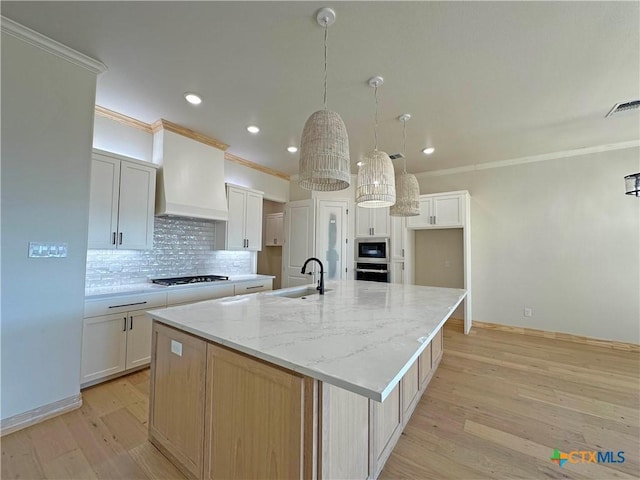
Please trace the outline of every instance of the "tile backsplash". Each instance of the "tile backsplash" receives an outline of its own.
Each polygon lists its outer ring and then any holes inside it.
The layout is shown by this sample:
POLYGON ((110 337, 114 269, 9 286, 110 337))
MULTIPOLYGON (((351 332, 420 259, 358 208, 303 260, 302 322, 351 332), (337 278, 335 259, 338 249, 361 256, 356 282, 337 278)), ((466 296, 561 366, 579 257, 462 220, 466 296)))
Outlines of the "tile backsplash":
POLYGON ((151 278, 207 274, 235 275, 252 273, 253 261, 251 252, 214 250, 215 244, 215 223, 181 218, 156 217, 154 228, 154 245, 152 250, 139 251, 133 250, 88 250, 87 255, 86 280, 86 288, 123 285, 146 282, 151 278))

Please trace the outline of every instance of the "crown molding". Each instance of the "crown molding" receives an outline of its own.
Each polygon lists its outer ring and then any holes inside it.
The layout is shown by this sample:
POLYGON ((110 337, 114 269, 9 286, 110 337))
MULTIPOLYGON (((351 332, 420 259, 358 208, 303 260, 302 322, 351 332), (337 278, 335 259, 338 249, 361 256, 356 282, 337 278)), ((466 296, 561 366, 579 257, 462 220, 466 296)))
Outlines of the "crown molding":
POLYGON ((578 156, 609 151, 640 147, 640 140, 634 140, 632 141, 622 142, 595 146, 531 156, 471 165, 460 167, 415 173, 416 177, 420 178, 442 176, 496 168, 512 166, 538 162, 578 156))
POLYGON ((6 17, 1 16, 1 31, 50 53, 97 74, 104 72, 108 68, 102 62, 98 61, 52 39, 22 25, 6 17))
POLYGON ((284 173, 255 163, 238 156, 225 152, 224 158, 235 163, 242 165, 246 167, 254 169, 270 175, 275 176, 284 180, 290 181, 291 177, 284 173))
POLYGON ((153 133, 151 125, 136 119, 114 111, 98 105, 95 105, 95 112, 96 114, 110 119, 128 126, 139 129, 147 133, 153 133))
POLYGON ((165 130, 173 132, 200 142, 218 149, 224 151, 228 149, 229 145, 222 142, 214 138, 187 128, 164 119, 159 119, 151 125, 152 132, 155 133, 161 130, 165 130))

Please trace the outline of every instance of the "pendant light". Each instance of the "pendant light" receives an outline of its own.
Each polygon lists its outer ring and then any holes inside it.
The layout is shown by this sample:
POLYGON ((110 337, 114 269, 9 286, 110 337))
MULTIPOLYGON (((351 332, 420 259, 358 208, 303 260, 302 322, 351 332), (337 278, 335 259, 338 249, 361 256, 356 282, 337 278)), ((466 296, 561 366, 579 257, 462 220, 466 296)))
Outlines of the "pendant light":
POLYGON ((639 173, 628 175, 624 177, 625 181, 625 193, 628 195, 633 195, 640 198, 640 171, 639 173))
POLYGON ((327 49, 328 27, 335 22, 336 15, 333 9, 323 8, 316 13, 316 20, 324 29, 324 109, 317 111, 310 116, 305 123, 300 144, 299 183, 300 187, 308 190, 323 191, 334 191, 348 188, 350 184, 350 163, 348 137, 345 125, 339 114, 327 109, 327 49))
POLYGON ((375 149, 364 157, 358 171, 356 194, 356 204, 361 207, 372 208, 388 207, 394 204, 396 200, 396 193, 393 164, 387 153, 378 150, 378 136, 377 132, 378 114, 378 98, 377 93, 378 87, 382 85, 383 81, 382 77, 377 76, 369 79, 369 85, 374 88, 375 102, 375 120, 374 127, 375 149))
POLYGON ((397 119, 403 123, 403 147, 402 151, 403 163, 403 171, 395 177, 396 193, 396 203, 390 209, 390 216, 403 217, 416 216, 420 214, 419 189, 417 178, 413 174, 407 173, 406 166, 406 122, 411 119, 411 114, 403 114, 397 119))

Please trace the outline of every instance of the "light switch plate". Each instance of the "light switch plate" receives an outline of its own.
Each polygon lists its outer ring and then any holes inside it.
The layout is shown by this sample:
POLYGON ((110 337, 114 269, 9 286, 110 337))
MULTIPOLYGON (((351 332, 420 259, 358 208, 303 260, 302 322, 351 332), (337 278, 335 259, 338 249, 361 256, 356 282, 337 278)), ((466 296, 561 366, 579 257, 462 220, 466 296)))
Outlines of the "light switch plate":
POLYGON ((67 257, 68 247, 68 243, 50 242, 29 242, 28 258, 63 258, 67 257))

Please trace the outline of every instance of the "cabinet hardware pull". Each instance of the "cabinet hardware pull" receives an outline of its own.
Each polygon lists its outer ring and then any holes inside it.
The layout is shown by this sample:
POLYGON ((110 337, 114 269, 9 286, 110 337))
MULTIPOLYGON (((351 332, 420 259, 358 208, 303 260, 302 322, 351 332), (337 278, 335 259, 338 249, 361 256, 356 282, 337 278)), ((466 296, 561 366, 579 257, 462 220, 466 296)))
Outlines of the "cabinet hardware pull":
POLYGON ((123 241, 123 235, 121 231, 119 234, 119 245, 122 245, 123 241))
POLYGON ((277 244, 277 238, 274 238, 274 244, 277 244))
POLYGON ((405 251, 403 247, 402 252, 402 257, 406 256, 405 255, 405 251))
POLYGON ((256 286, 246 287, 246 290, 259 288, 263 288, 265 286, 263 285, 258 285, 256 286))
POLYGON ((133 330, 133 316, 130 316, 130 326, 129 330, 133 330))
POLYGON ((113 232, 112 235, 112 244, 115 245, 116 245, 116 232, 113 232))
POLYGON ((143 301, 141 302, 131 303, 127 304, 115 305, 107 307, 110 308, 108 309, 115 308, 126 307, 138 305, 143 305, 147 303, 147 301, 143 301))
POLYGON ((124 320, 123 323, 123 332, 126 332, 127 328, 127 318, 126 316, 122 319, 124 320))
POLYGON ((249 239, 247 239, 246 243, 247 241, 247 245, 246 245, 248 249, 249 245, 249 239))

